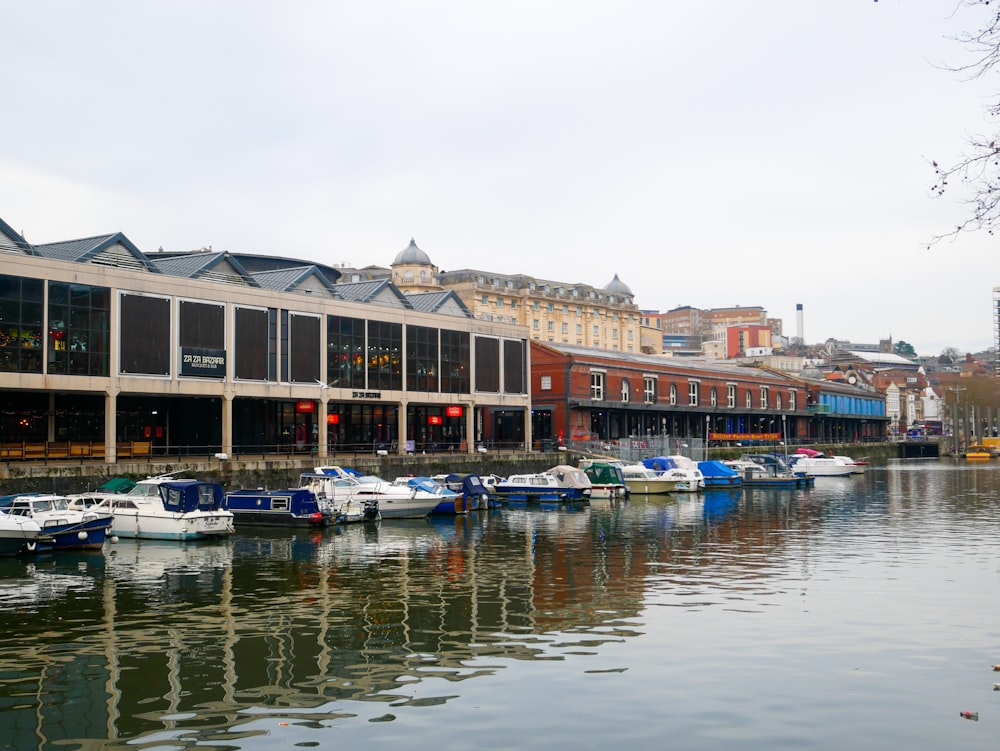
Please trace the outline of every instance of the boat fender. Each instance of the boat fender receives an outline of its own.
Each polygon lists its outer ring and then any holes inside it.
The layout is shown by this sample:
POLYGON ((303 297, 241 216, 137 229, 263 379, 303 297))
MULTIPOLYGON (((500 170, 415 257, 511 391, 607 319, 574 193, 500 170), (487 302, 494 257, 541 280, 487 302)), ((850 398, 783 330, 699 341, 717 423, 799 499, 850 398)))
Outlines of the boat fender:
POLYGON ((82 541, 86 540, 88 538, 88 534, 86 531, 82 530, 78 532, 78 539, 82 541))
POLYGON ((37 543, 35 541, 31 541, 27 543, 25 547, 28 552, 35 552, 37 547, 37 543))

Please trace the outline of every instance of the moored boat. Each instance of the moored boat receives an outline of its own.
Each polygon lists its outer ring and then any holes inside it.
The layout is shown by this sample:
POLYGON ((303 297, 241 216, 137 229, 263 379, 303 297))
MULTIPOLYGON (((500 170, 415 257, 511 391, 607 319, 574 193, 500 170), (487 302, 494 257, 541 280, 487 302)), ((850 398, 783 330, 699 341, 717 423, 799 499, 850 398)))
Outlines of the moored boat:
POLYGON ((579 462, 581 469, 585 472, 591 483, 591 491, 590 498, 595 499, 613 499, 624 498, 628 493, 628 487, 625 481, 620 462, 583 459, 579 462))
POLYGON ((994 454, 991 448, 981 444, 972 444, 967 447, 964 457, 967 460, 977 461, 982 460, 989 460, 993 458, 994 454))
POLYGON ((223 494, 222 487, 217 484, 188 479, 176 479, 170 476, 157 476, 139 482, 125 495, 109 495, 92 508, 111 512, 112 517, 111 534, 121 537, 166 540, 195 540, 224 537, 232 534, 234 530, 233 513, 222 508, 223 494))
POLYGON ((656 471, 641 464, 627 464, 622 466, 622 474, 630 494, 656 495, 669 493, 677 490, 678 480, 670 478, 656 471))
POLYGON ((704 477, 699 469, 686 465, 692 460, 680 461, 685 457, 669 456, 658 456, 642 460, 643 465, 659 473, 668 479, 676 480, 677 484, 676 490, 682 492, 696 492, 704 489, 705 485, 704 477))
POLYGON ((721 461, 712 460, 698 461, 698 468, 701 472, 703 477, 706 489, 713 488, 718 488, 737 487, 741 484, 742 478, 738 472, 721 461))
POLYGON ((36 550, 67 550, 98 549, 102 547, 112 522, 111 516, 108 512, 97 509, 80 510, 72 508, 67 498, 59 495, 26 494, 3 497, 0 501, 0 508, 12 517, 26 517, 36 522, 42 531, 36 550))
POLYGON ((322 508, 315 494, 304 488, 262 491, 258 490, 236 490, 225 493, 223 507, 233 513, 234 526, 324 527, 330 525, 334 514, 327 508, 322 508))
POLYGON ((41 530, 40 525, 32 519, 21 516, 13 516, 0 510, 0 556, 5 557, 15 556, 23 552, 31 552, 35 550, 41 530))
POLYGON ((499 498, 516 501, 563 501, 567 499, 567 490, 554 475, 548 472, 513 474, 502 480, 495 482, 494 491, 499 498))
POLYGON ((343 524, 377 520, 379 516, 378 500, 367 494, 359 494, 362 484, 384 482, 378 478, 365 477, 353 470, 332 466, 317 466, 312 473, 303 473, 300 477, 300 486, 314 493, 321 507, 331 512, 334 523, 343 524))

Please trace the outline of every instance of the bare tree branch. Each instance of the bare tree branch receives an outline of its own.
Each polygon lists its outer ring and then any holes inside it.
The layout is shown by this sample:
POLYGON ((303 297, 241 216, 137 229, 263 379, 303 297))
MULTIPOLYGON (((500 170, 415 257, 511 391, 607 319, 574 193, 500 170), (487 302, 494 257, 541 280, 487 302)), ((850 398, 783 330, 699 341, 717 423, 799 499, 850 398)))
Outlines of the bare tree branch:
MULTIPOLYGON (((931 188, 932 197, 938 198, 961 185, 960 202, 968 206, 968 216, 953 229, 931 238, 929 246, 947 238, 952 238, 964 232, 985 231, 992 235, 1000 222, 1000 127, 991 135, 972 136, 967 140, 967 152, 951 165, 943 165, 934 160, 929 161, 935 175, 935 181, 931 188)), ((967 75, 966 81, 980 79, 1000 68, 1000 11, 995 0, 959 0, 955 13, 964 8, 978 8, 987 14, 978 29, 952 37, 974 57, 971 61, 958 66, 945 66, 946 70, 967 75)), ((1000 124, 1000 94, 986 109, 986 118, 1000 124)))

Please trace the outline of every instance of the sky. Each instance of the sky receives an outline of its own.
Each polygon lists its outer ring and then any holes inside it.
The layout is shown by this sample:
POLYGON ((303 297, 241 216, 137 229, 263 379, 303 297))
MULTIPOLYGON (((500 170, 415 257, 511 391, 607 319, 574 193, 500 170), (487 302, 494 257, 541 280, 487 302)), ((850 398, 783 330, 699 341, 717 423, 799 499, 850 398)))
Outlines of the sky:
POLYGON ((992 289, 1000 284, 995 262, 996 238, 975 232, 927 246, 967 216, 960 192, 933 199, 931 159, 947 165, 961 157, 971 136, 991 132, 985 106, 1000 87, 996 76, 971 81, 949 69, 970 59, 953 35, 979 27, 984 11, 956 9, 956 0, 608 0, 471 2, 370 0, 198 1, 2 0, 4 117, 0 119, 0 217, 36 244, 122 232, 144 252, 211 249, 286 256, 336 265, 387 267, 412 237, 441 270, 475 269, 604 287, 617 274, 631 289, 640 308, 762 306, 795 336, 797 303, 802 303, 804 340, 907 341, 923 356, 938 356, 946 346, 975 353, 993 345, 992 289))

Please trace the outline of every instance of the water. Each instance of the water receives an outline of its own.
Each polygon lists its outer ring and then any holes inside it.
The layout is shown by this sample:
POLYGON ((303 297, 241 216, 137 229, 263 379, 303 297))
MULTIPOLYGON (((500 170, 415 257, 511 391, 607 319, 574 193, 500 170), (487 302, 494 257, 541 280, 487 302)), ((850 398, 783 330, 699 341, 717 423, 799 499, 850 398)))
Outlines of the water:
POLYGON ((871 468, 866 476, 821 479, 809 490, 753 489, 546 509, 510 508, 430 521, 395 521, 318 533, 240 533, 230 541, 200 545, 122 541, 100 553, 0 561, 0 747, 16 749, 333 749, 400 746, 409 749, 720 749, 979 749, 996 747, 1000 726, 1000 693, 992 690, 1000 657, 1000 467, 918 461, 871 468), (978 722, 959 717, 961 710, 979 711, 978 722))

